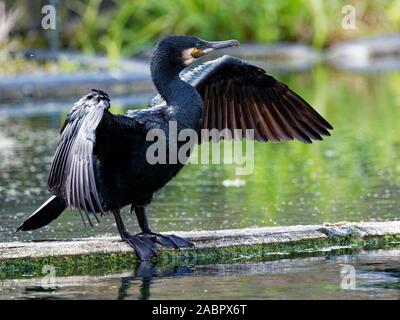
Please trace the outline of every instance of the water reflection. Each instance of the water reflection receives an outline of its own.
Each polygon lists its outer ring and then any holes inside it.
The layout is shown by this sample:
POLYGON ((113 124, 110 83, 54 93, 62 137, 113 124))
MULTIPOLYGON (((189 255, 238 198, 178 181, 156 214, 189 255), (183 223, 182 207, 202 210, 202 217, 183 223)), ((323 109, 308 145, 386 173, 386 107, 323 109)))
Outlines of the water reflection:
POLYGON ((148 300, 151 296, 150 289, 152 282, 155 278, 161 278, 180 277, 185 275, 189 275, 192 271, 191 267, 185 266, 169 266, 160 268, 156 264, 149 262, 144 262, 137 265, 134 272, 132 276, 126 277, 121 277, 121 285, 118 291, 118 300, 123 300, 130 297, 128 291, 132 285, 132 281, 140 278, 141 284, 139 290, 138 300, 148 300))
POLYGON ((400 249, 362 251, 348 255, 330 256, 295 259, 285 259, 272 261, 208 265, 156 265, 149 263, 136 266, 134 270, 127 270, 123 272, 93 276, 56 276, 53 288, 43 288, 42 279, 25 277, 17 280, 0 280, 0 299, 136 299, 140 300, 153 299, 400 299, 400 249), (342 286, 343 277, 342 272, 344 266, 353 266, 355 271, 354 288, 346 288, 342 286))

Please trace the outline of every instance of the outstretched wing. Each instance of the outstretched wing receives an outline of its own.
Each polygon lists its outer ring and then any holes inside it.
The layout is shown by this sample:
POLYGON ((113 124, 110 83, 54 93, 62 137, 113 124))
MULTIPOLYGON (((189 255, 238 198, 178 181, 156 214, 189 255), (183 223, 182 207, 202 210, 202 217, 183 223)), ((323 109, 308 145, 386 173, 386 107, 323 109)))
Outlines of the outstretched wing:
POLYGON ((48 181, 48 186, 50 191, 60 196, 70 205, 78 209, 82 209, 86 212, 96 212, 103 211, 101 201, 97 189, 93 163, 94 159, 93 154, 93 150, 96 138, 96 129, 103 117, 104 113, 110 106, 108 95, 100 91, 93 91, 81 99, 75 104, 68 116, 61 131, 61 139, 56 150, 48 181))
MULTIPOLYGON (((120 133, 124 134, 127 132, 135 134, 138 128, 137 121, 133 118, 128 116, 111 114, 108 110, 110 106, 110 100, 108 96, 105 92, 98 90, 92 90, 92 92, 81 99, 75 104, 68 115, 61 132, 61 138, 55 153, 48 181, 49 190, 65 200, 67 204, 81 210, 94 213, 104 211, 104 203, 102 203, 102 198, 98 191, 96 183, 96 174, 94 164, 96 160, 96 155, 94 151, 96 144, 96 138, 99 134, 102 136, 110 136, 113 141, 118 138, 120 133)), ((106 144, 103 149, 108 147, 106 144)))
MULTIPOLYGON (((330 135, 328 130, 334 128, 303 99, 291 90, 286 85, 267 74, 263 69, 249 64, 242 60, 229 56, 224 56, 218 59, 207 62, 190 71, 186 71, 181 74, 182 79, 197 88, 204 101, 204 108, 202 124, 202 128, 223 130, 228 129, 232 130, 237 129, 242 130, 242 137, 245 137, 245 129, 254 129, 254 138, 259 141, 269 141, 276 142, 297 139, 305 143, 310 143, 314 140, 322 140, 322 135, 330 135)), ((156 97, 152 102, 159 103, 160 98, 156 97)))

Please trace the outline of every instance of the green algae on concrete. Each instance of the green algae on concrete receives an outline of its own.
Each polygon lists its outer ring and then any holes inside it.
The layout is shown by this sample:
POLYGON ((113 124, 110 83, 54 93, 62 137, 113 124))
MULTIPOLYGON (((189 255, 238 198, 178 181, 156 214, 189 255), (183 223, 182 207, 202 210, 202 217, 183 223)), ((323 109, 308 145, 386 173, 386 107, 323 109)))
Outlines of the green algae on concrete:
MULTIPOLYGON (((254 262, 284 258, 291 258, 349 253, 362 249, 372 249, 400 247, 400 221, 392 222, 382 222, 320 226, 306 226, 259 228, 231 230, 188 232, 179 234, 188 238, 195 243, 196 247, 192 249, 178 250, 161 250, 154 262, 160 265, 190 265, 243 262, 254 262)), ((15 243, 0 243, 0 279, 9 279, 30 276, 42 276, 46 273, 42 267, 50 265, 55 268, 57 275, 76 275, 80 274, 99 275, 131 268, 138 263, 135 255, 132 249, 115 238, 92 238, 57 242, 15 243), (69 246, 69 251, 64 250, 63 246, 69 246)))

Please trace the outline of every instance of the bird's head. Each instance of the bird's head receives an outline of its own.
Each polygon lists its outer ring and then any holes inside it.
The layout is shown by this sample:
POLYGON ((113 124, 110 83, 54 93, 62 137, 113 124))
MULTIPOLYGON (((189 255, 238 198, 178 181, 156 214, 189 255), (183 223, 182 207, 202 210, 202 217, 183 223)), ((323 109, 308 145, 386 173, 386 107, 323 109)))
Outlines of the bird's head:
POLYGON ((238 46, 241 44, 237 40, 215 41, 206 41, 194 36, 166 36, 159 42, 155 49, 154 56, 159 55, 173 63, 180 64, 183 68, 188 66, 197 59, 215 50, 238 46))

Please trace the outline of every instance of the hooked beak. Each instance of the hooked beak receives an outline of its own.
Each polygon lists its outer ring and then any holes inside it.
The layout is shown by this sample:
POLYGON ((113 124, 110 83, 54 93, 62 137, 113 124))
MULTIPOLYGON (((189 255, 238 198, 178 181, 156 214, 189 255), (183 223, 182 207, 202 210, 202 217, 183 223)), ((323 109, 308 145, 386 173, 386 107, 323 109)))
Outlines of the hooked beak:
MULTIPOLYGON (((223 49, 225 48, 238 46, 240 45, 239 41, 235 40, 217 41, 206 41, 202 40, 202 46, 199 48, 190 48, 188 53, 186 50, 183 55, 187 57, 191 55, 191 58, 197 59, 215 50, 223 49)), ((189 65, 193 61, 190 59, 186 61, 185 60, 185 65, 189 65)))
POLYGON ((231 47, 235 47, 240 45, 240 42, 236 40, 226 40, 224 41, 218 41, 208 42, 208 43, 212 49, 216 50, 217 49, 221 49, 231 47))
POLYGON ((236 40, 227 40, 223 41, 215 41, 205 42, 207 43, 207 47, 204 49, 203 50, 204 53, 208 53, 214 50, 217 50, 232 47, 236 47, 240 45, 240 42, 236 40))

